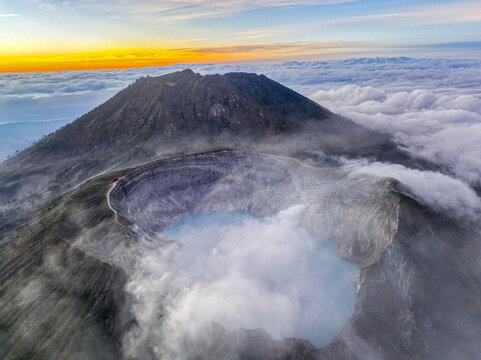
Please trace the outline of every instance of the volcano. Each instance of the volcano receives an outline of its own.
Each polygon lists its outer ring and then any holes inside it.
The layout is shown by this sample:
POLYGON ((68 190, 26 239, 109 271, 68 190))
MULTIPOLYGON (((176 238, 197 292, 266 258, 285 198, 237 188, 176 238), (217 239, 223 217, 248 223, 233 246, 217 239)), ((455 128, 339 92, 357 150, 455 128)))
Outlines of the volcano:
POLYGON ((476 255, 481 252, 480 232, 422 203, 409 187, 395 180, 354 172, 352 161, 379 161, 396 163, 421 170, 435 167, 405 153, 386 135, 361 127, 262 75, 238 73, 205 76, 186 70, 162 76, 142 78, 87 114, 2 163, 0 183, 0 279, 0 358, 152 359, 478 359, 481 352, 481 266, 476 255), (161 281, 175 275, 170 254, 180 246, 165 237, 163 231, 180 220, 197 214, 241 212, 265 218, 294 206, 302 206, 299 225, 304 232, 325 237, 336 245, 339 258, 360 266, 355 278, 356 304, 352 314, 329 344, 318 349, 301 337, 276 338, 261 328, 228 329, 215 322, 196 332, 189 318, 175 323, 184 335, 172 337, 165 325, 181 287, 174 290, 161 281))

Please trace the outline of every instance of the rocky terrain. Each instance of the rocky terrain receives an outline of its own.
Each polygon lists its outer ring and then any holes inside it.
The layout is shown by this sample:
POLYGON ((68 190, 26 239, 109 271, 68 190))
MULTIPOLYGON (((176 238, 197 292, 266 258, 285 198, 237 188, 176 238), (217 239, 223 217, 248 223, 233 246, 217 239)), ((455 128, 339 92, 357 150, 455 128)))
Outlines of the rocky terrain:
MULTIPOLYGON (((362 128, 262 76, 243 74, 204 76, 185 71, 156 78, 142 78, 100 107, 1 165, 0 189, 4 208, 0 236, 0 358, 149 359, 161 358, 196 359, 478 359, 481 352, 481 266, 477 256, 481 250, 481 237, 477 231, 459 226, 455 221, 420 204, 406 186, 391 179, 362 175, 337 160, 337 156, 373 157, 419 167, 424 165, 408 157, 386 137, 362 128), (297 204, 304 205, 302 226, 313 234, 322 234, 337 245, 339 258, 359 264, 356 305, 353 315, 328 346, 317 349, 306 340, 294 338, 277 340, 261 329, 240 329, 232 333, 214 324, 209 334, 200 334, 200 344, 183 343, 187 351, 173 354, 156 330, 163 322, 163 309, 159 306, 157 319, 145 319, 141 315, 142 302, 128 288, 137 272, 138 264, 147 253, 171 248, 173 243, 163 238, 163 230, 183 218, 200 213, 241 211, 257 216, 267 216, 297 204), (19 214, 27 198, 31 206, 27 212, 19 214), (38 194, 35 201, 24 192, 28 189, 38 194), (230 150, 219 148, 227 143, 230 150)), ((159 300, 170 295, 159 293, 159 300)))

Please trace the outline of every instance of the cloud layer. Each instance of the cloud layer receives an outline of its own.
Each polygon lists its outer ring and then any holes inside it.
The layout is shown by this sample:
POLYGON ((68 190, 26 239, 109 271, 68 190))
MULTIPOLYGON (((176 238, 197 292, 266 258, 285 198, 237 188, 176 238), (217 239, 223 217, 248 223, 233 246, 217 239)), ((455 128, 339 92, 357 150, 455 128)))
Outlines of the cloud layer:
MULTIPOLYGON (((371 175, 394 177, 407 186, 411 194, 424 204, 460 220, 478 224, 481 217, 481 200, 472 187, 481 185, 481 61, 473 60, 455 61, 396 58, 392 59, 356 59, 321 62, 292 62, 277 64, 223 64, 180 65, 141 69, 12 74, 0 74, 0 123, 0 138, 15 139, 15 132, 6 132, 7 126, 16 125, 19 132, 50 119, 73 119, 102 102, 139 77, 147 75, 156 76, 189 67, 203 74, 243 71, 262 73, 298 91, 323 105, 367 127, 391 134, 399 144, 413 154, 433 162, 446 169, 445 173, 409 169, 399 165, 364 161, 346 162, 353 169, 353 176, 371 175)), ((345 322, 345 311, 339 308, 348 305, 341 301, 323 297, 326 289, 334 287, 333 276, 312 276, 323 272, 319 265, 318 257, 328 263, 337 259, 329 252, 317 249, 312 237, 300 231, 298 225, 299 208, 292 208, 265 221, 251 220, 216 230, 226 236, 213 242, 212 228, 192 229, 186 236, 184 253, 175 246, 149 249, 141 255, 126 290, 133 296, 133 307, 138 325, 124 338, 124 346, 134 356, 142 355, 142 348, 154 349, 156 355, 168 358, 185 350, 204 353, 211 320, 217 321, 229 331, 242 327, 262 327, 276 337, 295 335, 308 338, 316 324, 335 324, 325 332, 331 335, 345 322), (196 241, 211 242, 207 248, 195 249, 196 241), (338 310, 326 314, 325 308, 338 310), (299 265, 299 259, 307 260, 299 265)), ((318 345, 330 340, 310 338, 318 345)), ((38 129, 39 136, 48 128, 38 129)))
POLYGON ((423 158, 448 169, 459 177, 476 186, 481 186, 481 98, 476 94, 449 92, 436 93, 436 88, 410 91, 396 91, 389 93, 378 88, 353 85, 346 85, 342 87, 326 91, 322 90, 314 93, 311 97, 318 102, 364 126, 387 133, 393 136, 397 143, 414 155, 423 158))
POLYGON ((463 182, 479 189, 481 185, 481 60, 434 60, 403 58, 361 58, 335 61, 311 62, 289 62, 274 64, 198 64, 116 70, 76 71, 38 73, 10 73, 0 74, 0 123, 15 123, 15 127, 0 124, 0 156, 13 152, 33 139, 53 130, 52 123, 37 122, 61 118, 58 127, 98 105, 138 78, 147 75, 156 76, 190 67, 195 71, 204 74, 234 72, 238 71, 262 73, 364 126, 390 134, 403 147, 414 155, 435 163, 463 182), (28 142, 22 137, 27 128, 29 133, 28 142), (36 130, 32 133, 33 120, 36 130))
POLYGON ((425 171, 407 168, 401 165, 376 162, 360 161, 347 160, 346 164, 353 167, 352 175, 367 174, 374 175, 380 177, 390 177, 396 179, 406 186, 406 191, 420 202, 429 207, 451 218, 455 219, 461 224, 480 230, 479 221, 481 218, 481 199, 471 187, 466 182, 438 172, 425 171))
MULTIPOLYGON (((404 58, 373 58, 318 62, 291 62, 276 64, 199 64, 118 70, 72 71, 41 73, 12 73, 0 74, 0 123, 60 119, 73 119, 107 99, 139 77, 147 75, 156 76, 188 67, 203 74, 239 71, 262 73, 298 91, 334 111, 340 113, 365 126, 391 134, 399 144, 412 153, 449 169, 459 177, 475 185, 481 185, 481 60, 431 60, 404 58)), ((14 152, 5 148, 0 153, 14 152)))

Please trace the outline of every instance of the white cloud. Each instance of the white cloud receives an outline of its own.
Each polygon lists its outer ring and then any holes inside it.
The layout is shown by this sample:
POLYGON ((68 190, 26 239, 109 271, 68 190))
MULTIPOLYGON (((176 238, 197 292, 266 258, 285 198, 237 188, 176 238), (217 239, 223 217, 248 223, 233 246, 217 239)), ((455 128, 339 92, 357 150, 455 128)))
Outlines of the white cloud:
POLYGON ((346 85, 344 87, 326 92, 327 91, 321 91, 310 96, 325 106, 329 104, 338 103, 348 106, 358 105, 365 102, 372 101, 382 101, 386 100, 386 94, 384 91, 371 87, 361 87, 354 85, 346 85))
POLYGON ((458 94, 454 92, 444 93, 436 93, 436 88, 423 90, 420 89, 387 93, 379 89, 354 85, 347 85, 340 88, 329 90, 321 90, 311 95, 313 99, 334 111, 340 113, 365 126, 391 134, 401 146, 416 156, 421 157, 450 170, 459 177, 476 186, 481 186, 481 100, 478 94, 458 94))
POLYGON ((398 164, 389 164, 377 162, 353 162, 349 162, 354 168, 353 175, 360 174, 369 174, 381 177, 391 177, 408 186, 410 195, 414 195, 420 202, 468 225, 472 225, 479 227, 479 220, 481 217, 481 199, 469 185, 461 180, 449 176, 438 172, 426 171, 414 169, 410 169, 398 164))
MULTIPOLYGON (((325 5, 354 2, 359 0, 224 0, 166 0, 162 1, 150 0, 125 0, 121 1, 95 0, 70 1, 58 0, 30 0, 38 5, 53 10, 63 7, 72 9, 81 8, 106 12, 119 12, 126 16, 142 21, 155 23, 169 21, 184 21, 197 19, 223 17, 258 9, 313 5, 325 5)), ((374 14, 350 16, 349 12, 339 15, 334 20, 318 22, 314 24, 307 24, 312 30, 335 26, 357 26, 377 24, 397 24, 401 25, 424 24, 436 24, 464 22, 477 22, 481 20, 481 13, 478 9, 479 2, 467 0, 444 4, 418 4, 411 6, 392 8, 387 12, 382 12, 374 14)))
POLYGON ((209 0, 205 1, 193 0, 167 0, 163 1, 147 0, 127 0, 114 2, 103 0, 84 0, 80 2, 67 1, 59 0, 55 1, 33 0, 41 6, 48 7, 53 10, 61 6, 72 8, 83 8, 107 12, 120 12, 137 20, 150 22, 169 21, 181 21, 206 18, 222 17, 257 9, 307 5, 323 5, 352 2, 358 1, 356 0, 260 0, 256 1, 252 0, 209 0))
MULTIPOLYGON (((262 73, 300 92, 334 111, 342 114, 365 126, 391 134, 399 144, 412 153, 451 170, 454 176, 436 172, 409 169, 401 165, 363 162, 350 163, 355 175, 366 174, 395 178, 407 186, 411 194, 421 202, 456 219, 479 224, 481 213, 481 200, 471 186, 481 184, 481 60, 431 60, 400 58, 390 59, 375 58, 312 62, 290 62, 275 64, 211 64, 179 65, 121 70, 75 71, 42 73, 0 74, 0 118, 5 122, 30 121, 26 114, 39 111, 34 120, 75 117, 78 112, 86 112, 141 76, 147 75, 156 76, 189 67, 203 74, 239 71, 262 73)), ((264 227, 256 223, 224 230, 228 238, 210 246, 208 252, 194 254, 190 267, 174 262, 176 247, 149 249, 139 257, 140 261, 129 281, 128 290, 133 297, 138 326, 125 338, 126 348, 135 353, 146 344, 160 352, 178 352, 183 341, 198 344, 205 344, 201 336, 208 333, 208 321, 215 319, 228 328, 262 326, 278 337, 310 330, 309 315, 320 309, 302 313, 301 302, 315 304, 313 292, 303 290, 308 281, 299 283, 297 279, 312 279, 313 263, 297 264, 298 259, 311 252, 312 240, 299 233, 294 208, 292 213, 285 213, 275 217, 264 227), (159 326, 161 306, 167 306, 166 320, 159 326), (280 285, 277 291, 272 291, 264 286, 265 281, 280 285), (307 318, 303 328, 297 328, 294 319, 307 318), (250 315, 238 318, 233 307, 250 315), (160 347, 160 341, 168 341, 169 347, 160 347), (270 235, 277 230, 279 243, 270 235), (281 264, 285 264, 285 269, 295 269, 286 275, 281 264), (257 263, 261 269, 270 268, 269 272, 258 271, 257 263), (267 310, 262 308, 263 303, 272 304, 267 310), (246 276, 252 271, 256 273, 254 277, 246 276), (282 273, 282 282, 275 276, 282 273), (264 315, 254 317, 259 311, 264 315)), ((5 132, 9 125, 0 125, 0 138, 6 134, 8 141, 0 141, 14 149, 15 134, 5 132)), ((191 232, 207 241, 211 236, 198 230, 191 232)), ((331 320, 337 327, 342 320, 331 320)))
POLYGON ((278 340, 286 336, 297 336, 309 339, 318 346, 329 342, 354 311, 355 289, 352 281, 358 267, 353 264, 343 263, 337 257, 335 245, 326 239, 322 240, 307 233, 300 225, 303 207, 298 205, 283 211, 272 217, 260 219, 249 217, 215 216, 209 215, 167 233, 169 237, 180 238, 184 246, 178 253, 175 246, 149 251, 139 259, 139 264, 127 287, 136 300, 134 308, 139 326, 126 337, 126 350, 138 353, 140 348, 146 345, 152 347, 161 358, 193 358, 196 350, 203 356, 212 342, 209 331, 212 322, 218 323, 228 331, 234 331, 240 328, 254 329, 261 327, 278 340), (192 356, 182 357, 182 352, 188 350, 192 356))
POLYGON ((481 19, 481 11, 478 10, 480 4, 476 1, 457 1, 457 2, 441 4, 424 4, 420 3, 416 5, 402 8, 392 9, 388 12, 367 15, 353 16, 331 20, 328 24, 346 25, 348 24, 352 25, 371 24, 375 23, 379 24, 397 24, 402 25, 455 23, 460 22, 479 22, 481 19))
POLYGON ((42 8, 47 8, 53 11, 57 9, 57 5, 60 5, 68 2, 57 2, 54 0, 29 0, 34 3, 38 6, 42 8))

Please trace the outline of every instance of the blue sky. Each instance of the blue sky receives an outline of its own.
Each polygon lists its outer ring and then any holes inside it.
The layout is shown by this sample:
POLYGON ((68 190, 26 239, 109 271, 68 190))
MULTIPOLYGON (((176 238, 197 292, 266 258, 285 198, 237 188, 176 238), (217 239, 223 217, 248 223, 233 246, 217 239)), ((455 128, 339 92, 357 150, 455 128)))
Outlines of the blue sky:
POLYGON ((102 68, 118 68, 191 62, 314 60, 346 58, 354 56, 408 56, 444 58, 481 58, 481 2, 470 0, 451 1, 437 0, 426 1, 330 0, 167 0, 123 0, 119 1, 97 0, 70 1, 50 0, 27 0, 7 1, 0 2, 0 70, 7 71, 102 68))

